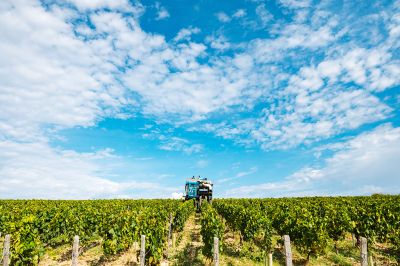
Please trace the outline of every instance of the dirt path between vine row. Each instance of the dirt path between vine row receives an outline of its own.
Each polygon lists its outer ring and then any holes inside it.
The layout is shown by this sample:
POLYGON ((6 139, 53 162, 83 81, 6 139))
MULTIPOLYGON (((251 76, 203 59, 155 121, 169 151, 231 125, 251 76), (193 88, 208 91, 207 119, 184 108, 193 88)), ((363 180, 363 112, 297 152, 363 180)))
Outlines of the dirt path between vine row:
POLYGON ((189 266, 193 265, 195 266, 206 265, 204 257, 202 255, 201 249, 203 245, 201 236, 200 232, 201 228, 200 221, 200 214, 196 213, 195 215, 190 217, 186 223, 183 232, 181 239, 177 247, 172 250, 170 257, 169 265, 178 265, 189 266))

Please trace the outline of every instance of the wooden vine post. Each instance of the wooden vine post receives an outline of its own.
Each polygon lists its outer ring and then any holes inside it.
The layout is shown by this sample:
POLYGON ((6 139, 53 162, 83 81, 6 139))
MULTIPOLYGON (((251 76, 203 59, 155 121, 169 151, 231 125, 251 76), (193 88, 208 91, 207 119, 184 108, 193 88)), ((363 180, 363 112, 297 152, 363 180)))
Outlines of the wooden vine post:
POLYGON ((145 266, 145 237, 146 239, 145 235, 141 235, 141 239, 140 260, 140 266, 145 266))
POLYGON ((272 251, 267 251, 269 252, 265 254, 267 254, 264 258, 264 265, 267 266, 273 266, 273 262, 272 251))
POLYGON ((214 266, 219 266, 219 241, 218 237, 214 237, 214 249, 213 247, 214 254, 213 258, 214 262, 214 266))
POLYGON ((272 252, 271 250, 268 254, 268 266, 273 266, 273 263, 272 252))
POLYGON ((72 266, 77 266, 78 264, 79 248, 79 236, 76 235, 74 238, 72 252, 72 266))
POLYGON ((364 237, 362 237, 360 238, 361 242, 361 266, 368 266, 368 254, 367 249, 368 251, 367 243, 367 239, 364 237))
POLYGON ((3 249, 3 266, 7 266, 9 265, 10 249, 10 236, 8 233, 5 237, 3 249))
POLYGON ((289 235, 284 235, 284 242, 285 254, 286 266, 292 266, 292 254, 290 242, 290 238, 289 235))

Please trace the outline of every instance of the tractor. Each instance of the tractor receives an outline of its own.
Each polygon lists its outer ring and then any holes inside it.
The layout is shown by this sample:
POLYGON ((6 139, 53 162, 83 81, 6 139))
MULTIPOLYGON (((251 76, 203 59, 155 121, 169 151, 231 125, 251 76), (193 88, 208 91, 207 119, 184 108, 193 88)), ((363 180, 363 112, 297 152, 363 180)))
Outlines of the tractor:
POLYGON ((202 202, 205 200, 210 203, 211 203, 212 199, 213 185, 211 181, 206 178, 197 177, 197 178, 193 176, 193 177, 186 180, 185 189, 185 200, 188 200, 195 199, 194 203, 198 211, 200 211, 202 202))

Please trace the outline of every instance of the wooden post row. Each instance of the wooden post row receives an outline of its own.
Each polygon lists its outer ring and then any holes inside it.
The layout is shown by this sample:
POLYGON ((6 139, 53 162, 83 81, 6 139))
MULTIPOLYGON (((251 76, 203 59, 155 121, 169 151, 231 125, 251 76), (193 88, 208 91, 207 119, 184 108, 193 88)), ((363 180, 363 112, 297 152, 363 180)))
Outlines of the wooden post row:
POLYGON ((3 249, 3 266, 7 266, 9 265, 10 249, 10 236, 8 233, 5 237, 3 249))
POLYGON ((368 256, 367 249, 368 251, 367 244, 367 239, 364 237, 362 237, 360 238, 361 242, 361 266, 368 266, 368 256))
POLYGON ((284 242, 285 254, 286 262, 286 266, 292 266, 292 255, 290 241, 290 237, 288 235, 284 235, 284 242))
POLYGON ((145 235, 141 235, 141 243, 140 258, 140 266, 145 266, 145 237, 146 239, 145 235))
POLYGON ((213 247, 214 255, 213 257, 214 263, 215 266, 219 266, 219 241, 218 237, 214 237, 214 249, 213 247))
POLYGON ((72 266, 77 266, 78 264, 79 248, 79 236, 75 235, 77 236, 74 236, 73 246, 72 251, 72 266))

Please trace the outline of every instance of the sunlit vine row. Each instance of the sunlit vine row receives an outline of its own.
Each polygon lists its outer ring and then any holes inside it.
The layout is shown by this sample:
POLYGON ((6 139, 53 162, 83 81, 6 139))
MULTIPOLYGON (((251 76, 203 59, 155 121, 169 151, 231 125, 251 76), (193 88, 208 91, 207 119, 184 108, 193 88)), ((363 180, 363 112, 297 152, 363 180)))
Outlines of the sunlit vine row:
POLYGON ((77 201, 7 200, 2 200, 0 204, 0 231, 2 235, 11 234, 11 264, 32 265, 37 265, 43 255, 46 248, 59 246, 65 244, 70 244, 74 235, 78 235, 84 245, 93 239, 101 238, 104 256, 116 255, 129 249, 132 244, 140 241, 140 235, 146 235, 146 259, 148 264, 157 264, 162 257, 168 234, 170 214, 174 217, 176 231, 182 230, 182 225, 193 210, 193 203, 188 202, 184 204, 175 200, 111 200, 77 201))

